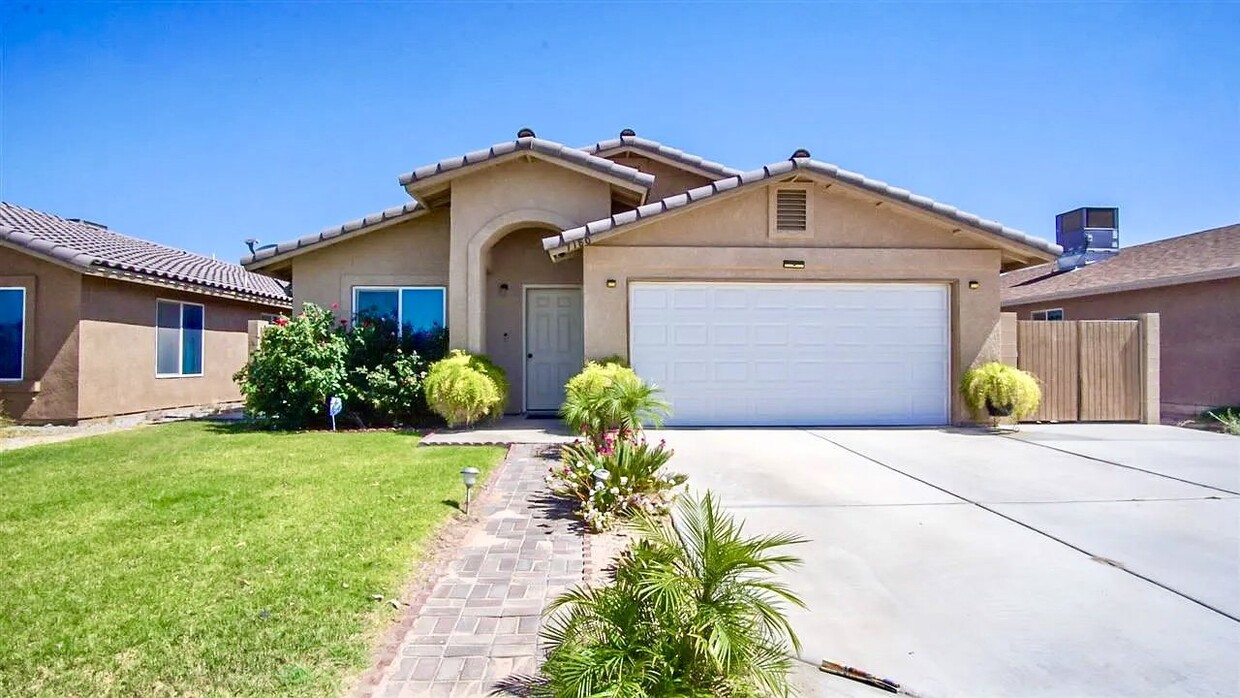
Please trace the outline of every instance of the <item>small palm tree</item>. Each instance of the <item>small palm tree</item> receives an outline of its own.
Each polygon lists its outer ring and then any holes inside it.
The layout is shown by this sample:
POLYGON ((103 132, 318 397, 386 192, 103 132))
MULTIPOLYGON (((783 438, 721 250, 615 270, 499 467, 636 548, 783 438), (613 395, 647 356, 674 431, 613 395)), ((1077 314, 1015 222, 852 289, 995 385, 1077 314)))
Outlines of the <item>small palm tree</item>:
POLYGON ((800 559, 782 552, 785 547, 807 541, 792 534, 744 537, 741 524, 721 510, 712 493, 699 499, 683 497, 670 520, 641 515, 635 524, 642 538, 618 563, 613 584, 602 588, 577 587, 553 601, 546 612, 551 616, 543 635, 551 648, 543 668, 546 683, 540 689, 545 696, 631 696, 635 698, 682 696, 788 696, 791 652, 800 650, 799 642, 783 611, 788 604, 804 607, 802 600, 773 576, 778 571, 800 564, 800 559))

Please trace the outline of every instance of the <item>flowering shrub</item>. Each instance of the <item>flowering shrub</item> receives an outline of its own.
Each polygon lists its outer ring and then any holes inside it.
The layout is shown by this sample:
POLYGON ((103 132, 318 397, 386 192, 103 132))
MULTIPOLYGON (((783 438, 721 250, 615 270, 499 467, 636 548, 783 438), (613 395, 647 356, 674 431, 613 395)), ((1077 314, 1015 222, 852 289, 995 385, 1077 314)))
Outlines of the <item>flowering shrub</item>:
POLYGON ((264 330, 261 343, 234 378, 240 385, 249 415, 261 424, 282 429, 299 429, 324 422, 328 397, 339 396, 344 400, 345 412, 354 422, 366 425, 399 423, 412 425, 432 418, 424 397, 423 384, 429 364, 446 354, 447 334, 444 328, 415 332, 399 332, 396 322, 388 318, 359 316, 351 326, 347 320, 334 321, 332 312, 307 303, 302 313, 294 317, 278 317, 264 330))
POLYGON ((332 312, 307 303, 304 311, 292 319, 280 317, 264 331, 260 344, 234 378, 240 385, 247 411, 257 421, 277 428, 290 429, 302 428, 325 417, 328 397, 343 393, 346 375, 345 355, 347 350, 344 338, 336 329, 332 312))
POLYGON ((431 365, 424 382, 425 395, 430 408, 446 420, 449 426, 470 425, 485 417, 498 417, 502 412, 507 396, 507 382, 504 371, 484 357, 471 355, 456 349, 448 357, 431 365))
POLYGON ((650 445, 641 431, 612 431, 604 434, 597 445, 591 441, 577 441, 562 448, 562 464, 549 469, 545 481, 554 494, 579 501, 579 512, 589 529, 597 532, 609 529, 618 518, 626 518, 640 513, 665 514, 675 499, 685 489, 686 477, 681 474, 666 473, 661 470, 673 454, 664 441, 650 445), (608 471, 607 480, 600 484, 595 482, 594 473, 600 469, 608 471))
POLYGON ((365 424, 417 424, 433 418, 424 397, 423 383, 430 364, 444 357, 447 343, 447 332, 439 327, 429 330, 400 332, 398 324, 391 317, 359 315, 351 326, 343 320, 339 331, 344 335, 347 345, 347 384, 344 396, 349 413, 365 424))

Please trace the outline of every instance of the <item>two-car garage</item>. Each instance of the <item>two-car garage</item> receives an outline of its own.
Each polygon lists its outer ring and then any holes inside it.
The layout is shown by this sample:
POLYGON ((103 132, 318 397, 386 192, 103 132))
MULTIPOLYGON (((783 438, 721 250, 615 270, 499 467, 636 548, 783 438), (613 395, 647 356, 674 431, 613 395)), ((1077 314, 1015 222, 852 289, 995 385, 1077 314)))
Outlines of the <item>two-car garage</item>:
POLYGON ((950 423, 950 310, 948 285, 933 283, 825 283, 633 282, 629 284, 630 360, 637 373, 660 386, 674 409, 670 424, 684 426, 774 425, 934 425, 950 423))

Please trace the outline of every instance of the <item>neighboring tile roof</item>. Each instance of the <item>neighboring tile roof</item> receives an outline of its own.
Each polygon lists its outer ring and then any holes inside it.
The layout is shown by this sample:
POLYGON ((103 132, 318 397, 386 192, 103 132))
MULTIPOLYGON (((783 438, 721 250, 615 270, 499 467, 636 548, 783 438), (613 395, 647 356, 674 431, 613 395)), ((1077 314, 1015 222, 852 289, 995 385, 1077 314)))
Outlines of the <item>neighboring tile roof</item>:
POLYGON ((457 157, 447 159, 434 164, 424 166, 400 176, 399 181, 402 186, 423 182, 441 175, 485 162, 520 151, 529 151, 571 163, 648 189, 654 183, 654 176, 640 171, 556 142, 531 136, 520 136, 514 140, 501 143, 457 157))
POLYGON ((626 131, 619 137, 600 141, 592 145, 582 147, 581 150, 593 155, 621 148, 631 148, 635 150, 655 154, 689 167, 694 168, 720 178, 740 175, 742 171, 700 157, 643 137, 631 135, 626 131))
POLYGON ((1123 291, 1240 276, 1240 223, 1120 249, 1114 257, 1071 270, 1056 273, 1054 263, 1041 265, 1006 273, 1001 276, 1001 303, 1007 306, 1052 299, 1123 291))
POLYGON ((590 243, 594 237, 684 206, 704 200, 721 193, 800 171, 811 172, 853 185, 961 222, 1049 254, 1057 255, 1062 252, 1059 246, 956 208, 841 168, 806 157, 794 157, 761 168, 722 179, 671 197, 577 227, 543 239, 543 248, 554 256, 560 256, 590 243))
POLYGON ((251 299, 283 305, 291 304, 288 290, 276 279, 247 271, 240 266, 116 233, 99 226, 69 220, 50 214, 0 201, 0 241, 79 268, 88 273, 97 268, 112 269, 234 293, 251 299))
POLYGON ((281 256, 300 249, 313 246, 343 236, 365 231, 398 218, 407 217, 412 218, 414 214, 424 213, 426 209, 416 202, 410 202, 403 205, 389 208, 340 225, 327 228, 320 231, 297 239, 258 249, 254 253, 243 257, 241 263, 247 267, 258 262, 270 260, 275 257, 281 256))

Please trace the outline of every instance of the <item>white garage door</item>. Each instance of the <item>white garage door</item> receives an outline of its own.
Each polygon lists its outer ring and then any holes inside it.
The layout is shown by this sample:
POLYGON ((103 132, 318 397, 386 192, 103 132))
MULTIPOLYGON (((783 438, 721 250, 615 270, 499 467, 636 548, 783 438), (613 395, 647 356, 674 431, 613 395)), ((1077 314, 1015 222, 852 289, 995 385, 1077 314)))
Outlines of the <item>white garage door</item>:
POLYGON ((630 358, 637 373, 662 387, 674 410, 669 424, 687 426, 767 425, 929 425, 949 422, 949 318, 947 285, 937 284, 857 283, 650 283, 630 284, 630 358))

